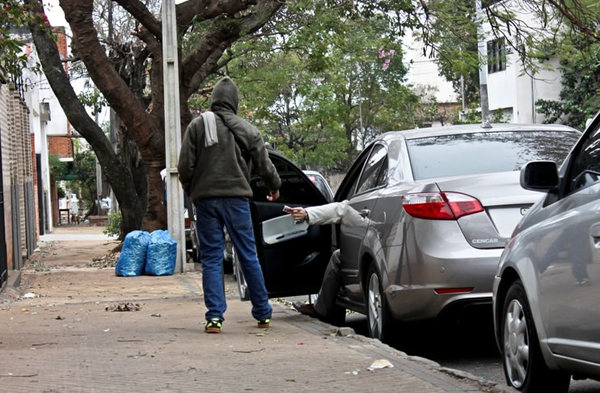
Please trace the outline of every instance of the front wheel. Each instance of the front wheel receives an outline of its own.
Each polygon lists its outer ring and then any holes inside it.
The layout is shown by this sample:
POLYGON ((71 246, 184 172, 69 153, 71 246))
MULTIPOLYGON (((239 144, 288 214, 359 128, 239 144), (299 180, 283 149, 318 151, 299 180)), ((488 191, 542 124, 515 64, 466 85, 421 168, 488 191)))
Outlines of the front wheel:
POLYGON ((551 391, 556 393, 567 392, 570 382, 570 375, 563 372, 550 370, 545 363, 539 344, 537 335, 525 291, 521 281, 517 280, 511 286, 507 292, 504 303, 501 325, 502 329, 502 351, 504 371, 507 383, 518 390, 526 393, 551 391))
POLYGON ((391 319, 385 297, 383 293, 380 275, 375 268, 372 266, 369 271, 366 291, 367 310, 368 332, 370 337, 378 339, 383 342, 388 339, 391 334, 391 319))
POLYGON ((236 254, 235 249, 232 249, 233 259, 233 273, 237 283, 239 295, 242 301, 246 301, 250 300, 248 286, 243 273, 239 259, 236 254))

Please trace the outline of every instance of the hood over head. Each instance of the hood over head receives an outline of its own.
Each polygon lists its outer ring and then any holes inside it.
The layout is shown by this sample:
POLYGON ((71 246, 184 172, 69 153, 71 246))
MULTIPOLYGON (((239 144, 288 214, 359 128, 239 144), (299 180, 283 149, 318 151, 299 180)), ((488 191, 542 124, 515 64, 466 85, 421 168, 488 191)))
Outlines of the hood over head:
POLYGON ((226 109, 232 110, 236 115, 237 113, 239 98, 238 99, 239 91, 236 85, 230 77, 225 77, 216 83, 213 89, 211 99, 211 110, 226 109))

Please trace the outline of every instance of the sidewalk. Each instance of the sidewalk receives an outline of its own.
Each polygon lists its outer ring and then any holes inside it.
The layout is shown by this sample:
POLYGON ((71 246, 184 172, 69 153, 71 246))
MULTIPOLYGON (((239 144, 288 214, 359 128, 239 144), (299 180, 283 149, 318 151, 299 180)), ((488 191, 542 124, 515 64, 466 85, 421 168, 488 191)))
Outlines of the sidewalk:
MULTIPOLYGON (((39 249, 22 272, 22 285, 15 290, 19 297, 2 296, 0 300, 0 390, 14 392, 262 392, 497 392, 510 391, 502 386, 492 386, 456 371, 442 369, 437 363, 407 355, 377 341, 353 334, 348 328, 340 329, 299 314, 283 301, 272 300, 274 311, 271 328, 259 330, 250 314, 250 304, 239 300, 235 283, 228 277, 226 281, 228 308, 222 334, 210 335, 203 333, 204 311, 200 271, 170 276, 115 277, 113 267, 103 268, 109 258, 101 258, 119 243, 103 237, 94 240, 70 237, 67 228, 60 228, 53 235, 64 235, 63 240, 45 235, 39 249), (388 363, 394 367, 368 369, 371 365, 388 363), (113 311, 119 308, 132 311, 113 311)), ((80 236, 84 230, 72 227, 80 236)))

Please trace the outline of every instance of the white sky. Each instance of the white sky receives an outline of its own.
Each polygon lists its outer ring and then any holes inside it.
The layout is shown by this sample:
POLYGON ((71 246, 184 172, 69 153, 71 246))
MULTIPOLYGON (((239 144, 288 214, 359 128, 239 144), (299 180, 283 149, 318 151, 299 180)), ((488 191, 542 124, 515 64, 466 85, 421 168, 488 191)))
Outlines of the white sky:
POLYGON ((66 22, 62 8, 60 8, 58 0, 44 0, 43 2, 45 11, 51 25, 54 26, 67 26, 67 22, 66 22))

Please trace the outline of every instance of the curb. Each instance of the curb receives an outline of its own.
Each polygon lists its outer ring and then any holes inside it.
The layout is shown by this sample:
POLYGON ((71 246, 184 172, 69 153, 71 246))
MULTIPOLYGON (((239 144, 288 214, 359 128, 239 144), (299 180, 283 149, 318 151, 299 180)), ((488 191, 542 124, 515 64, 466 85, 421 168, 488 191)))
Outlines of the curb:
MULTIPOLYGON (((356 341, 365 348, 364 349, 372 352, 374 348, 379 352, 390 356, 399 360, 414 362, 429 369, 449 375, 459 380, 467 381, 479 387, 480 389, 490 393, 519 393, 517 390, 509 386, 493 381, 480 378, 470 373, 461 370, 444 367, 438 363, 429 359, 417 356, 412 356, 400 350, 394 348, 376 339, 371 338, 356 334, 353 328, 347 327, 338 327, 308 316, 304 316, 305 320, 295 326, 297 326, 314 334, 322 335, 324 329, 329 331, 331 336, 335 337, 339 340, 353 340, 348 344, 356 347, 356 341)), ((289 307, 284 303, 278 303, 280 307, 285 313, 292 314, 299 314, 293 308, 289 307)))

